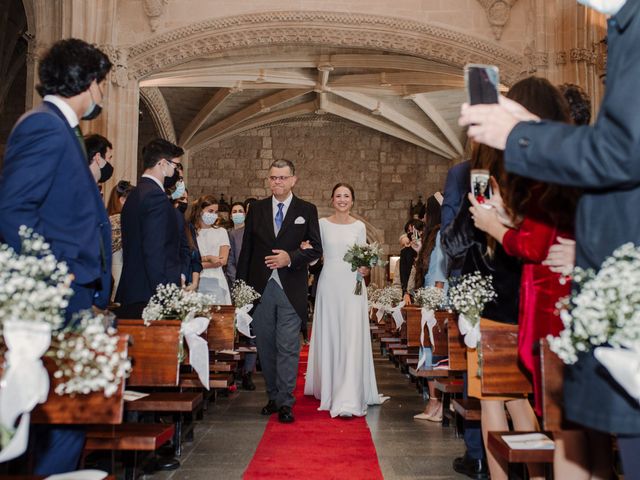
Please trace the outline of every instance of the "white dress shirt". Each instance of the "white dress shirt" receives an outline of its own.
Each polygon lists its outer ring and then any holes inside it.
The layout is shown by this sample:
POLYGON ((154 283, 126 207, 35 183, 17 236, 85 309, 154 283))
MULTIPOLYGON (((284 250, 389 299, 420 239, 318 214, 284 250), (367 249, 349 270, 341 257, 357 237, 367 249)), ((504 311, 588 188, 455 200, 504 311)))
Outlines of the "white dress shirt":
POLYGON ((45 95, 42 101, 48 102, 56 106, 61 112, 72 129, 79 125, 79 121, 77 116, 74 110, 62 99, 55 95, 45 95))
POLYGON ((163 192, 165 191, 164 185, 156 178, 148 174, 144 174, 143 173, 142 178, 147 178, 152 180, 160 187, 163 192))

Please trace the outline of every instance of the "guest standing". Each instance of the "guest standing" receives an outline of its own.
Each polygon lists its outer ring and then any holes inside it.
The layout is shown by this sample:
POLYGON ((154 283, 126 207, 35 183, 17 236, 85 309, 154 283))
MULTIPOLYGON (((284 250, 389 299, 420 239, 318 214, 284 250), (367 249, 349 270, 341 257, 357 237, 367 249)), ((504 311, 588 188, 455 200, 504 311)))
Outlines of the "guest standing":
POLYGON ((118 287, 123 266, 123 257, 121 233, 121 212, 127 197, 134 188, 129 181, 121 180, 113 188, 109 197, 107 208, 112 231, 112 276, 113 282, 112 295, 113 300, 118 287))

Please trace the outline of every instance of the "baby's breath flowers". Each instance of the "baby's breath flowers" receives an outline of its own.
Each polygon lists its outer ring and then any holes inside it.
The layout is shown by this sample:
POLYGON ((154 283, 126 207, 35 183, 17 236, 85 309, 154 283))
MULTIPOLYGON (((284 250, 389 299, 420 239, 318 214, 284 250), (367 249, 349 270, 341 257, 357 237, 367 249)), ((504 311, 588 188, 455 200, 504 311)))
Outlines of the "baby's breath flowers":
POLYGON ((458 313, 458 324, 461 334, 463 334, 465 343, 469 348, 475 348, 480 338, 480 316, 486 304, 496 298, 496 293, 493 287, 491 276, 484 276, 477 272, 466 274, 457 279, 449 289, 448 295, 452 306, 458 313))
POLYGON ((418 306, 431 310, 440 310, 444 309, 446 302, 446 297, 444 289, 435 287, 424 287, 415 290, 413 295, 415 304, 418 306))
POLYGON ((579 352, 588 352, 594 347, 607 344, 616 348, 624 347, 640 350, 640 247, 636 247, 631 243, 627 243, 615 250, 612 255, 605 260, 598 272, 576 268, 572 276, 579 289, 576 293, 560 302, 560 316, 565 327, 558 337, 548 337, 551 349, 567 364, 576 363, 579 352))
POLYGON ((236 280, 233 284, 231 294, 234 304, 237 308, 241 308, 247 305, 252 304, 262 296, 252 287, 247 284, 242 280, 236 280))
POLYGON ((155 295, 151 298, 148 304, 143 311, 142 317, 147 327, 152 320, 173 319, 185 320, 189 315, 193 316, 207 313, 213 305, 217 303, 216 297, 212 295, 195 292, 191 292, 183 289, 174 284, 162 284, 157 287, 155 295))

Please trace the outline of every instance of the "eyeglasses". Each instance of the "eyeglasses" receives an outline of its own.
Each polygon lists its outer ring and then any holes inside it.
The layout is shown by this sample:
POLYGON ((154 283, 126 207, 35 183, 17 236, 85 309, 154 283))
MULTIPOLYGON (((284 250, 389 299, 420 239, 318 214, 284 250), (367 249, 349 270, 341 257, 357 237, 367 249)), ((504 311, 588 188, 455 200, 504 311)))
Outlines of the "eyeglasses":
POLYGON ((174 168, 175 168, 181 171, 183 170, 183 167, 181 163, 172 161, 173 160, 168 160, 166 161, 174 166, 174 168))
POLYGON ((272 182, 276 182, 278 181, 283 182, 288 179, 292 177, 293 176, 269 176, 269 180, 272 182))

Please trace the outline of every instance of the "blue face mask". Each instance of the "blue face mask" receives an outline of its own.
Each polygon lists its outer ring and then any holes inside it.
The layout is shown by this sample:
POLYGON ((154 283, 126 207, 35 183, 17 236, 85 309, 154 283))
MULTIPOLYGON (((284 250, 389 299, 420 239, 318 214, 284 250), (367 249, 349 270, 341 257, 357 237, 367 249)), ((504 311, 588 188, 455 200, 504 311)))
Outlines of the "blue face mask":
POLYGON ((236 213, 232 214, 232 220, 234 224, 235 225, 239 225, 244 224, 245 220, 245 214, 243 213, 236 213))
POLYGON ((218 214, 214 212, 204 212, 202 215, 202 220, 204 224, 209 226, 214 224, 217 220, 218 216, 218 214))
POLYGON ((186 192, 186 187, 184 182, 183 180, 179 180, 176 184, 175 191, 171 194, 171 198, 174 200, 178 199, 184 196, 185 190, 186 192))

